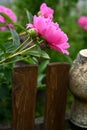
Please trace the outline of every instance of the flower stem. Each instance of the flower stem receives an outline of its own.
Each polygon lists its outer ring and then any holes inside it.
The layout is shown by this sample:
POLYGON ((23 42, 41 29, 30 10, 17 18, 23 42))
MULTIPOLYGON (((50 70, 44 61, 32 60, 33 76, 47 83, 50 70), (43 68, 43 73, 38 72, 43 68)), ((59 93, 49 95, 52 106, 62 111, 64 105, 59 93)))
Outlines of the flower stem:
POLYGON ((29 39, 29 36, 20 46, 15 49, 13 53, 14 53, 20 49, 29 39))
POLYGON ((12 55, 10 55, 4 59, 0 61, 0 65, 1 64, 5 61, 14 57, 22 54, 34 47, 37 45, 34 45, 30 47, 25 49, 25 50, 20 51, 12 55))

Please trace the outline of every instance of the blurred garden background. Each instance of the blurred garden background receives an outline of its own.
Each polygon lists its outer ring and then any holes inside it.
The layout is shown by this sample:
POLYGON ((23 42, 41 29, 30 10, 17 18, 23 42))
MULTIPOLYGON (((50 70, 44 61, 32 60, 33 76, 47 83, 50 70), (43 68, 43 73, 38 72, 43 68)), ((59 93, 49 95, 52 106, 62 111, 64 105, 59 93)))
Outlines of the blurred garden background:
MULTIPOLYGON (((76 57, 80 49, 87 48, 87 31, 78 26, 78 24, 77 22, 79 17, 82 16, 87 16, 87 0, 0 0, 0 5, 5 5, 5 6, 10 8, 14 11, 17 16, 18 20, 18 23, 24 27, 28 22, 28 16, 27 11, 31 12, 32 15, 36 14, 39 10, 41 4, 45 2, 47 5, 54 9, 55 13, 54 17, 54 21, 58 22, 63 31, 68 35, 70 47, 69 50, 70 55, 64 55, 66 54, 59 53, 53 50, 51 50, 48 52, 51 58, 50 61, 46 60, 45 62, 44 59, 41 65, 40 63, 39 72, 39 77, 38 86, 42 86, 41 85, 41 82, 44 76, 43 72, 45 71, 46 65, 50 62, 67 62, 71 64, 76 57)), ((12 64, 6 64, 8 65, 0 66, 0 123, 5 122, 10 122, 12 117, 12 105, 11 101, 12 81, 12 64)), ((11 43, 5 43, 9 36, 10 38, 10 33, 7 31, 0 31, 0 51, 1 53, 2 45, 4 43, 7 49, 9 44, 11 43)), ((42 114, 43 108, 40 109, 40 108, 42 104, 38 103, 37 108, 36 116, 42 116, 42 114)), ((22 28, 17 27, 17 32, 20 33, 22 32, 22 28)), ((72 99, 72 98, 70 95, 70 93, 68 93, 68 99, 70 103, 72 99)), ((42 88, 40 89, 44 89, 44 84, 42 88)), ((67 110, 68 112, 68 107, 67 110)))

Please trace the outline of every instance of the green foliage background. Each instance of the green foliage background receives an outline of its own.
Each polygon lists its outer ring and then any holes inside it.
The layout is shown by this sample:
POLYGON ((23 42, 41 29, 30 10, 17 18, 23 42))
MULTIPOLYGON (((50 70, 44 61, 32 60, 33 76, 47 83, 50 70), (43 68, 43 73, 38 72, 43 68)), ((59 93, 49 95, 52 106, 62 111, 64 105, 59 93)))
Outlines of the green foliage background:
MULTIPOLYGON (((87 48, 87 42, 86 44, 87 38, 87 31, 82 30, 78 25, 77 22, 78 18, 82 15, 84 15, 83 11, 77 10, 77 0, 63 0, 63 2, 62 2, 58 0, 50 0, 14 0, 16 1, 12 4, 5 3, 7 4, 5 5, 13 9, 16 14, 17 15, 19 24, 22 24, 25 28, 26 23, 28 23, 27 15, 26 14, 26 10, 30 11, 33 15, 37 13, 39 10, 40 5, 44 2, 48 4, 47 5, 54 9, 55 12, 54 17, 54 21, 59 23, 60 26, 65 33, 67 33, 67 34, 69 38, 70 47, 69 49, 70 55, 68 56, 65 55, 52 50, 48 51, 49 54, 51 58, 50 62, 69 62, 71 65, 72 63, 72 62, 75 58, 80 50, 84 48, 87 48)), ((0 123, 3 122, 10 121, 11 119, 11 91, 12 85, 11 87, 12 79, 12 64, 1 67, 0 68, 0 123)), ((0 32, 0 49, 2 49, 6 41, 11 34, 8 32, 3 32, 5 33, 0 32)), ((40 70, 39 75, 40 79, 41 78, 39 82, 41 81, 44 76, 44 73, 42 76, 42 72, 43 74, 46 67, 46 66, 49 62, 47 60, 46 62, 44 61, 42 65, 41 63, 39 70, 40 70)), ((22 30, 19 28, 17 28, 17 31, 19 32, 22 30)), ((85 15, 87 15, 86 13, 85 11, 85 15)), ((70 100, 71 102, 71 97, 70 100)), ((40 115, 39 113, 38 115, 40 115)))

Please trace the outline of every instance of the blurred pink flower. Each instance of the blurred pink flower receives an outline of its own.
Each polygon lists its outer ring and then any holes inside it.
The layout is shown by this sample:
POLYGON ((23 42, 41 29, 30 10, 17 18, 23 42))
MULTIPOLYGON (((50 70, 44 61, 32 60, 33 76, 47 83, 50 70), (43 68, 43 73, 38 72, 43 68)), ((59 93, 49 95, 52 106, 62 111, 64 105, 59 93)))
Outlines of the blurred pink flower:
MULTIPOLYGON (((4 13, 10 17, 10 18, 13 22, 17 22, 17 18, 13 11, 11 9, 4 6, 0 5, 0 13, 4 13)), ((0 27, 0 30, 5 30, 9 28, 13 28, 13 25, 12 25, 8 23, 7 23, 5 27, 0 27)), ((6 19, 2 16, 0 14, 0 22, 2 23, 6 23, 6 19)))
POLYGON ((45 17, 45 18, 49 17, 49 18, 53 19, 54 10, 47 6, 46 3, 43 3, 40 7, 40 15, 45 17))
POLYGON ((85 30, 87 30, 87 17, 86 16, 82 16, 77 20, 79 21, 77 21, 79 26, 83 28, 85 30))
POLYGON ((80 12, 81 8, 79 6, 78 8, 77 6, 76 11, 80 12))
POLYGON ((48 43, 50 47, 60 52, 67 54, 68 54, 70 53, 66 50, 69 48, 68 39, 67 35, 61 30, 58 24, 53 22, 50 18, 46 18, 42 16, 36 17, 38 16, 34 16, 33 24, 31 25, 32 24, 27 24, 27 29, 28 27, 31 28, 35 28, 38 34, 42 36, 48 43))

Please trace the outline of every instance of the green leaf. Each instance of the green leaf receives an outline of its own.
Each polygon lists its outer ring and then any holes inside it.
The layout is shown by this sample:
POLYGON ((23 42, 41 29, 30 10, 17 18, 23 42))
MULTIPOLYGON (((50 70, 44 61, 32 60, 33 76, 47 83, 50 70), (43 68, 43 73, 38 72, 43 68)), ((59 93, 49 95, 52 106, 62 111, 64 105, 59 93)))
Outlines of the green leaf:
POLYGON ((26 31, 26 28, 24 27, 19 23, 14 23, 14 27, 15 27, 22 30, 26 31))
POLYGON ((42 49, 41 53, 41 57, 46 59, 50 59, 49 55, 44 51, 42 49))
POLYGON ((4 86, 0 86, 0 99, 2 100, 6 99, 9 93, 9 91, 7 87, 3 85, 4 86))
POLYGON ((11 34, 10 31, 6 30, 4 31, 0 31, 0 44, 3 44, 3 41, 6 41, 7 43, 9 36, 10 38, 11 34))
POLYGON ((39 74, 38 76, 38 80, 37 81, 39 87, 42 83, 43 78, 47 75, 43 74, 39 74))
POLYGON ((11 31, 12 36, 13 40, 13 42, 15 49, 20 45, 20 39, 18 33, 14 30, 10 29, 11 31))
POLYGON ((33 19, 33 15, 26 9, 27 19, 28 19, 28 23, 32 23, 33 19))
POLYGON ((28 63, 29 64, 38 64, 38 61, 36 57, 33 57, 28 55, 27 57, 24 57, 24 61, 28 63))
POLYGON ((8 23, 14 24, 14 23, 10 17, 4 13, 0 12, 0 15, 4 17, 8 23))
POLYGON ((44 51, 42 50, 37 46, 36 46, 32 48, 23 53, 23 55, 27 55, 27 54, 37 57, 41 58, 41 57, 46 59, 50 59, 49 55, 44 51))
POLYGON ((5 48, 1 43, 0 45, 0 50, 4 52, 5 52, 5 48))
POLYGON ((49 60, 46 60, 42 61, 42 62, 39 66, 38 70, 38 74, 39 74, 43 73, 46 68, 48 63, 49 63, 49 60))

